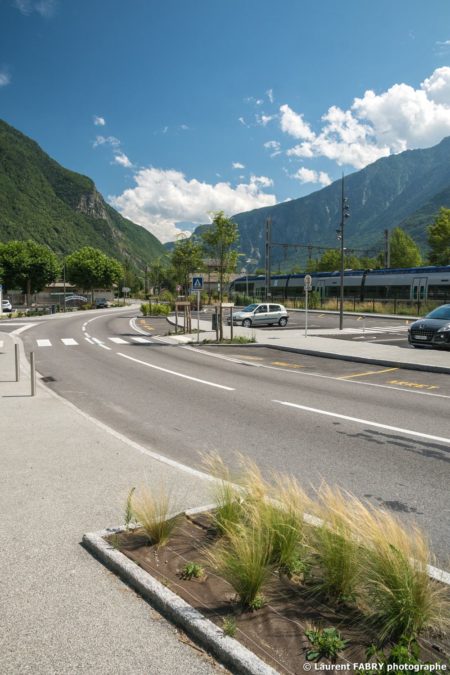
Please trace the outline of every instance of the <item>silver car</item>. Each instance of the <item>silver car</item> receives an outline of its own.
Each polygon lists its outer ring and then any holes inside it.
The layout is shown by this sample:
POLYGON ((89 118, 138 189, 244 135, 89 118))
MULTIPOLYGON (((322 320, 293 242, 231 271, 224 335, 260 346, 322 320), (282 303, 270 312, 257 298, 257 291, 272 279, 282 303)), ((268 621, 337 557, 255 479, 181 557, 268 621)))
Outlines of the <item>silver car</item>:
POLYGON ((11 313, 12 311, 12 306, 11 302, 7 299, 3 300, 2 301, 2 311, 7 313, 11 313))
MULTIPOLYGON (((237 312, 233 312, 233 324, 236 325, 238 324, 247 327, 265 325, 271 326, 276 324, 282 327, 286 326, 289 316, 286 309, 283 305, 271 303, 254 303, 237 312)), ((227 323, 230 324, 230 318, 227 323)))

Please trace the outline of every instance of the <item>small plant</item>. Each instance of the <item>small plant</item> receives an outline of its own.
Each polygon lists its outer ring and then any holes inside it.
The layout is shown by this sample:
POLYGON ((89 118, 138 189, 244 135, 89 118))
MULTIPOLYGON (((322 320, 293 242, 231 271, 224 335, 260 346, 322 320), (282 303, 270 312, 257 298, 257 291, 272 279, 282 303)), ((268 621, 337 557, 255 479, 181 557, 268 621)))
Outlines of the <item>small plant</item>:
POLYGON ((258 593, 255 597, 251 603, 249 603, 249 608, 254 611, 258 610, 265 606, 267 603, 267 601, 264 595, 260 593, 258 593))
POLYGON ((109 542, 111 546, 115 549, 120 549, 120 538, 118 534, 116 532, 109 537, 109 542))
POLYGON ((236 620, 235 618, 230 616, 231 617, 225 617, 223 620, 223 624, 222 626, 224 634, 229 637, 234 637, 236 633, 237 629, 237 625, 236 620))
POLYGON ((129 530, 133 519, 132 500, 133 494, 136 488, 134 486, 129 492, 127 498, 125 506, 124 515, 124 524, 127 530, 129 530))
POLYGON ((147 488, 142 489, 137 495, 133 495, 132 504, 132 512, 133 516, 141 525, 149 539, 150 543, 160 547, 165 545, 177 524, 179 518, 175 517, 169 517, 169 514, 175 510, 170 494, 165 491, 161 486, 159 490, 155 495, 147 488))
POLYGON ((304 631, 306 636, 312 645, 312 649, 305 654, 308 661, 318 660, 323 657, 327 658, 334 662, 339 654, 348 644, 348 640, 342 639, 341 635, 337 629, 333 627, 327 628, 313 628, 304 631))
POLYGON ((213 488, 213 497, 217 506, 214 512, 213 523, 220 533, 223 534, 231 529, 241 521, 243 514, 243 492, 233 484, 229 469, 217 453, 209 453, 202 456, 202 463, 207 470, 217 479, 213 488))
POLYGON ((182 579, 189 580, 196 578, 196 579, 201 578, 204 574, 204 568, 200 564, 193 562, 188 562, 184 567, 180 576, 182 579))
MULTIPOLYGON (((373 673, 384 671, 386 665, 403 665, 401 666, 411 665, 418 666, 427 664, 420 659, 420 647, 416 640, 411 640, 402 636, 397 643, 391 646, 388 655, 378 649, 376 645, 372 645, 367 649, 366 656, 368 661, 375 663, 379 667, 375 670, 370 672, 369 675, 373 673)), ((413 669, 417 672, 423 672, 422 669, 413 669)))

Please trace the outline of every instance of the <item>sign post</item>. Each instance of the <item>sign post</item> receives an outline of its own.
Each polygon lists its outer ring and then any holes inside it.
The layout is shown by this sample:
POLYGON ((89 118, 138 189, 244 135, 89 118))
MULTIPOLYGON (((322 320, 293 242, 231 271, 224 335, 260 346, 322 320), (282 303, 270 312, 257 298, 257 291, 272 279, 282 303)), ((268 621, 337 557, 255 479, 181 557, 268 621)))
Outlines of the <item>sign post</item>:
POLYGON ((2 304, 3 295, 2 294, 2 284, 0 284, 0 317, 3 313, 2 304))
POLYGON ((312 289, 312 279, 311 275, 305 275, 304 279, 305 301, 305 338, 307 337, 308 319, 308 294, 312 289))
POLYGON ((200 293, 203 288, 203 276, 195 276, 192 280, 192 289, 196 292, 197 296, 197 343, 199 343, 199 335, 200 331, 199 327, 200 297, 200 293))

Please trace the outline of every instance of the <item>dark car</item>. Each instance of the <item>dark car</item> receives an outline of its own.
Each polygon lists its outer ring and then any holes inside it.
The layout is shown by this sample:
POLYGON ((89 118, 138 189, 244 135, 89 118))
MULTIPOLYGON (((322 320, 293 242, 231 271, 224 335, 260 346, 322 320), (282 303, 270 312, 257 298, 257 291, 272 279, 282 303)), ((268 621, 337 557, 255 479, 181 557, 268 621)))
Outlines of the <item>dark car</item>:
POLYGON ((106 299, 104 298, 97 298, 95 301, 95 305, 97 309, 102 308, 106 308, 108 307, 108 303, 106 299))
POLYGON ((414 347, 430 347, 435 348, 450 349, 450 304, 446 304, 435 309, 423 318, 411 324, 408 329, 408 341, 414 347))

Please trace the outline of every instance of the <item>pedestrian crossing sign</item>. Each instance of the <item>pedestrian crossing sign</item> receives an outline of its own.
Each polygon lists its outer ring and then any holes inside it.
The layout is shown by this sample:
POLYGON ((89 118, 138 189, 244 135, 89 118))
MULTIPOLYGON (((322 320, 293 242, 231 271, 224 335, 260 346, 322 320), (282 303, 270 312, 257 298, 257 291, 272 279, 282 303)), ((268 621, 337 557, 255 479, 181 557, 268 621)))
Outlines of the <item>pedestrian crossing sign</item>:
POLYGON ((202 290, 203 288, 203 277, 201 276, 197 276, 192 278, 192 288, 195 290, 202 290))

